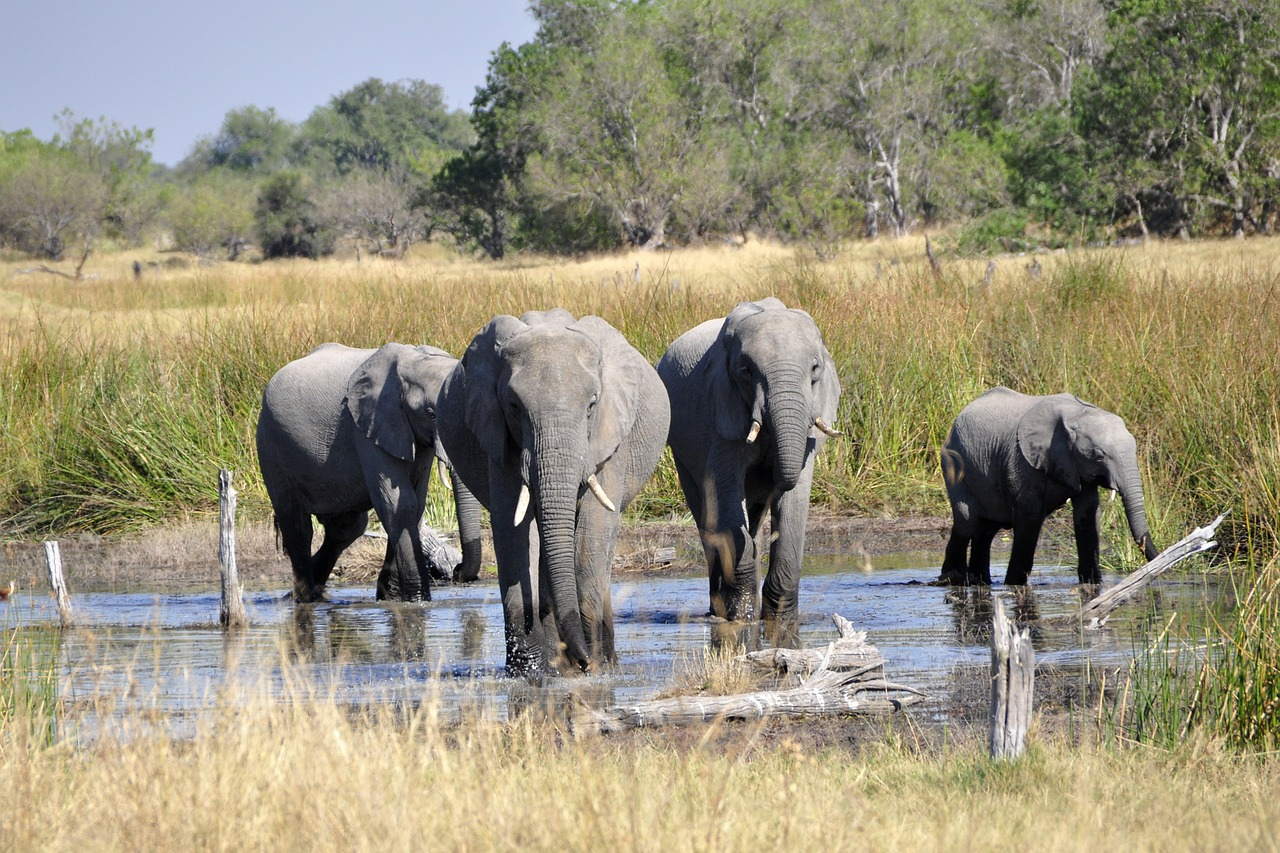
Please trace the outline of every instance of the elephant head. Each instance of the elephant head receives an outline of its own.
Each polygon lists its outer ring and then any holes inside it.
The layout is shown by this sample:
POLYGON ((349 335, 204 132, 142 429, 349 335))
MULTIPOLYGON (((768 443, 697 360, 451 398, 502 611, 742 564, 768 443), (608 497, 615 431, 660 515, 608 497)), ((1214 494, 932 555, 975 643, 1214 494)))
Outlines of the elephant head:
POLYGON ((840 435, 830 427, 839 393, 835 366, 813 319, 804 311, 788 308, 772 296, 758 302, 741 303, 725 318, 717 344, 722 350, 723 363, 708 372, 708 394, 715 404, 717 432, 722 439, 755 443, 762 434, 771 451, 775 478, 783 490, 791 490, 799 479, 809 450, 811 433, 815 429, 827 435, 840 435))
POLYGON ((1044 398, 1024 414, 1017 425, 1017 444, 1022 455, 1030 465, 1074 494, 1087 487, 1101 487, 1115 490, 1122 497, 1131 534, 1149 561, 1159 554, 1150 534, 1145 512, 1144 495, 1138 468, 1136 441, 1120 417, 1066 393, 1044 398))
POLYGON ((598 317, 577 318, 560 308, 549 312, 528 312, 519 319, 505 314, 497 317, 475 338, 462 360, 466 381, 466 425, 491 461, 507 472, 512 482, 503 487, 520 489, 512 524, 517 527, 536 516, 540 543, 540 565, 550 587, 550 596, 565 656, 573 664, 586 670, 590 660, 582 622, 575 550, 578 499, 589 490, 610 511, 619 511, 595 478, 597 472, 619 447, 636 417, 638 385, 633 372, 623 369, 629 346, 618 332, 598 317))
POLYGON ((433 347, 388 343, 377 350, 356 369, 348 383, 346 398, 347 409, 361 434, 385 452, 400 460, 413 461, 416 455, 415 445, 440 449, 436 443, 435 412, 437 391, 457 362, 448 353, 433 347))

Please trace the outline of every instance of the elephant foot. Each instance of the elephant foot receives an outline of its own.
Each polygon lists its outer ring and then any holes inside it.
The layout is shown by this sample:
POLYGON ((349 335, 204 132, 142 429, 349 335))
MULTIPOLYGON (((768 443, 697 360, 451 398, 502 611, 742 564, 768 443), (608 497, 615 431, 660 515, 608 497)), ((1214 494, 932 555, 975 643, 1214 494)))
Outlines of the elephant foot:
POLYGON ((316 586, 303 582, 295 582, 292 596, 295 603, 305 604, 322 603, 326 602, 325 590, 324 586, 316 586))

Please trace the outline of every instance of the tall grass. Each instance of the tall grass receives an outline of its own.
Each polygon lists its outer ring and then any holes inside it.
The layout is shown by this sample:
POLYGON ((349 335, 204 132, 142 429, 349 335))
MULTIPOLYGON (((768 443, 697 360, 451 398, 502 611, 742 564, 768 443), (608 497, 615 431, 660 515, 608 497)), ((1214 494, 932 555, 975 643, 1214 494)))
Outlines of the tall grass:
POLYGON ((414 849, 583 850, 868 849, 1079 849, 1114 845, 1118 833, 1136 849, 1206 849, 1223 844, 1250 850, 1270 845, 1280 818, 1280 762, 1247 760, 1198 740, 1175 752, 1101 749, 1042 735, 1024 761, 990 763, 979 732, 952 729, 941 742, 917 732, 860 726, 856 722, 740 724, 612 737, 570 736, 561 725, 528 715, 504 726, 480 721, 443 726, 440 707, 427 696, 415 705, 353 709, 293 678, 283 664, 284 701, 273 701, 265 684, 228 693, 195 720, 191 737, 170 737, 163 717, 141 711, 114 713, 82 698, 74 713, 94 715, 70 728, 98 734, 93 741, 47 745, 14 732, 14 721, 0 721, 0 825, 5 847, 15 849, 414 849))
MULTIPOLYGON (((1125 416, 1141 445, 1152 520, 1159 538, 1169 540, 1227 507, 1234 510, 1224 534, 1234 548, 1273 551, 1280 538, 1280 301, 1275 297, 1280 240, 1256 240, 1224 262, 1218 244, 1090 251, 1042 257, 1043 273, 1035 278, 1017 258, 1002 259, 992 283, 983 285, 980 264, 953 263, 935 278, 912 242, 878 243, 826 264, 777 247, 608 257, 573 263, 526 260, 501 266, 432 258, 397 263, 289 262, 167 272, 135 283, 122 259, 104 258, 100 280, 79 283, 10 277, 0 285, 0 519, 19 532, 85 529, 110 533, 214 509, 217 466, 239 470, 247 511, 266 514, 251 438, 262 387, 276 368, 327 339, 374 347, 388 340, 432 342, 458 354, 490 315, 556 305, 605 317, 654 361, 674 337, 700 321, 726 313, 737 300, 775 295, 812 313, 836 359, 844 388, 838 419, 851 438, 829 444, 819 463, 814 500, 832 510, 893 513, 946 511, 935 452, 957 410, 988 386, 1001 383, 1033 394, 1069 390, 1125 416)), ((642 515, 667 513, 682 504, 669 461, 633 510, 642 515)), ((444 497, 435 495, 434 513, 447 517, 444 497)))

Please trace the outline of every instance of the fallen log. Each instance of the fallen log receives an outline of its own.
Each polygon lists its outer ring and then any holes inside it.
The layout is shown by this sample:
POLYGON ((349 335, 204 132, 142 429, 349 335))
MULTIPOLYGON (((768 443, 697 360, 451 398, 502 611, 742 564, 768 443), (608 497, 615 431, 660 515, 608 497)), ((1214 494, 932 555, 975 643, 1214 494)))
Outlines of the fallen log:
POLYGON ((764 669, 783 675, 789 674, 808 675, 824 668, 836 671, 846 671, 865 668, 883 670, 884 661, 877 649, 866 642, 866 631, 856 631, 851 622, 838 614, 833 614, 832 618, 841 637, 824 648, 791 649, 773 648, 748 653, 737 658, 759 669, 764 669))
MULTIPOLYGON (((578 710, 570 720, 575 732, 613 733, 632 729, 687 725, 725 720, 751 720, 774 716, 802 717, 835 714, 884 714, 896 712, 926 698, 926 694, 914 688, 886 680, 883 676, 883 660, 873 646, 865 645, 865 632, 854 632, 848 621, 836 615, 834 619, 843 636, 823 649, 797 650, 816 653, 819 666, 796 687, 720 696, 685 696, 615 706, 601 710, 586 708, 578 710), (840 643, 859 644, 864 651, 863 662, 842 671, 830 667, 840 643)), ((808 665, 810 657, 792 658, 786 655, 769 656, 769 652, 798 651, 772 649, 739 658, 760 667, 763 661, 785 661, 787 665, 808 665)))
POLYGON ((1189 535, 1163 551, 1152 560, 1128 576, 1115 586, 1086 603, 1081 610, 1081 619, 1086 629, 1098 629, 1104 625, 1112 612, 1131 598, 1156 577, 1174 565, 1190 557, 1216 547, 1218 543, 1212 538, 1227 513, 1223 513, 1207 526, 1193 530, 1189 535))
MULTIPOLYGON (((419 526, 419 533, 424 555, 433 577, 438 578, 451 578, 455 569, 462 561, 461 552, 448 543, 442 535, 438 533, 423 520, 419 526)), ((387 540, 386 531, 379 529, 365 530, 364 537, 387 540)))

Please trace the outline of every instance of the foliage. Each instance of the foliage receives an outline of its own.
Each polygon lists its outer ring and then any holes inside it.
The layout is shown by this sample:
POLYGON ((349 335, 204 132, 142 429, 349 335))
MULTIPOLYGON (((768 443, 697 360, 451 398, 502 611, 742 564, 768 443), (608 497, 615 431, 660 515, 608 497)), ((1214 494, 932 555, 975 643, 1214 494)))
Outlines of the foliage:
POLYGON ((330 224, 323 220, 311 194, 312 188, 304 175, 298 172, 286 171, 274 175, 261 186, 254 214, 255 230, 265 258, 302 257, 313 259, 332 252, 334 239, 330 224))
POLYGON ((979 256, 1015 251, 1024 251, 1031 247, 1025 238, 1029 218, 1021 209, 1001 208, 969 222, 960 228, 955 236, 955 250, 965 256, 979 256))
POLYGON ((168 206, 167 219, 172 232, 174 244, 179 249, 203 256, 209 256, 219 249, 226 250, 228 259, 234 260, 248 242, 254 226, 252 182, 232 176, 214 173, 179 190, 168 206))

